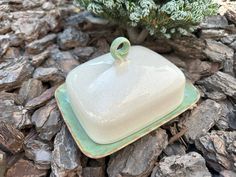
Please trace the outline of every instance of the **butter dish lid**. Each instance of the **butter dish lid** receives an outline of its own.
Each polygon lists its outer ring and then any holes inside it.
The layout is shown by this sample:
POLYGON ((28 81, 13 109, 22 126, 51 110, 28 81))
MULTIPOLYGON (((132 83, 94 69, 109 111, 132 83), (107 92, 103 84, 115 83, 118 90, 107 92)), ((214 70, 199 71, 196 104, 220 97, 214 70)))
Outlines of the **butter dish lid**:
POLYGON ((147 48, 140 46, 130 46, 129 42, 126 38, 120 37, 115 40, 112 44, 109 53, 89 61, 78 66, 69 73, 66 79, 66 86, 71 106, 76 116, 79 120, 84 129, 91 139, 97 143, 104 144, 112 143, 126 137, 150 124, 155 121, 160 117, 172 111, 180 105, 183 99, 185 84, 185 78, 181 70, 162 56, 147 48))

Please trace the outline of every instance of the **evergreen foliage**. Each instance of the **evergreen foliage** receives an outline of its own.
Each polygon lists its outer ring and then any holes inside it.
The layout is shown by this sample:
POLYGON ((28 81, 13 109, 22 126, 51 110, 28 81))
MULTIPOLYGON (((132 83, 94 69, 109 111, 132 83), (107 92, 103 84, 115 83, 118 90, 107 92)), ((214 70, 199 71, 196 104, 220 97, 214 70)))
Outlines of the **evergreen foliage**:
POLYGON ((194 30, 194 26, 200 23, 206 15, 207 16, 214 15, 217 11, 218 5, 213 2, 213 0, 77 0, 80 6, 81 6, 97 15, 118 23, 123 26, 129 26, 146 28, 151 35, 162 35, 169 39, 172 35, 179 34, 186 35, 194 30))

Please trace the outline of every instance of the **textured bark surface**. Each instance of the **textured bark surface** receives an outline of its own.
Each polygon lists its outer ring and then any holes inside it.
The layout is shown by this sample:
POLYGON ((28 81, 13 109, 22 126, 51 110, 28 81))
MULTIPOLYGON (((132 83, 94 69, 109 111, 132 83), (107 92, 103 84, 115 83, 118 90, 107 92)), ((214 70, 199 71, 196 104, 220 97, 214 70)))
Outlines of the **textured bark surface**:
POLYGON ((214 40, 209 39, 207 40, 206 41, 206 46, 207 46, 204 52, 208 58, 214 62, 222 62, 226 60, 232 60, 232 59, 234 55, 234 50, 226 45, 225 45, 220 42, 218 42, 214 40))
POLYGON ((27 102, 25 106, 28 109, 34 109, 44 105, 50 100, 53 98, 55 90, 56 90, 57 86, 55 86, 53 87, 49 89, 48 89, 42 93, 42 94, 27 102))
POLYGON ((31 43, 29 43, 26 47, 27 52, 30 54, 38 54, 43 51, 51 44, 55 41, 53 40, 56 40, 57 35, 55 34, 52 34, 48 35, 42 38, 43 39, 36 40, 31 43))
POLYGON ((222 92, 227 95, 235 99, 236 99, 236 78, 233 77, 225 73, 218 71, 218 72, 211 76, 201 81, 199 81, 199 84, 204 86, 207 90, 212 91, 218 91, 222 92))
POLYGON ((36 168, 32 162, 27 160, 22 159, 18 161, 6 172, 6 177, 30 177, 42 177, 46 176, 47 172, 48 171, 42 170, 40 170, 36 168))
POLYGON ((34 71, 33 76, 33 78, 40 80, 44 82, 63 82, 64 80, 64 79, 60 71, 55 67, 39 67, 34 71))
POLYGON ((221 111, 222 110, 221 105, 214 101, 208 99, 200 104, 197 108, 192 111, 190 115, 185 118, 180 120, 179 127, 183 128, 186 127, 187 129, 187 131, 184 136, 190 143, 194 143, 195 140, 202 135, 206 134, 216 123, 219 120, 221 111))
POLYGON ((6 163, 7 165, 6 159, 7 157, 5 152, 0 150, 0 176, 4 176, 5 175, 6 167, 6 163))
POLYGON ((230 101, 227 100, 225 101, 220 102, 221 107, 222 109, 220 115, 220 119, 217 121, 216 126, 221 130, 236 130, 236 111, 234 107, 230 101))
POLYGON ((177 155, 163 158, 160 162, 154 169, 152 174, 151 177, 198 177, 198 176, 205 177, 211 177, 211 175, 205 165, 205 161, 203 157, 199 154, 195 152, 191 152, 182 156, 177 155))
POLYGON ((3 90, 11 90, 15 88, 20 87, 21 83, 26 80, 30 78, 32 74, 33 70, 33 68, 29 62, 26 58, 19 58, 12 60, 1 63, 0 64, 0 79, 1 77, 0 84, 0 91, 3 90))
POLYGON ((86 33, 81 32, 83 31, 79 31, 74 28, 70 28, 72 27, 65 29, 63 32, 58 35, 58 41, 59 47, 63 50, 65 50, 73 48, 80 46, 86 46, 89 40, 89 35, 86 33))
POLYGON ((215 170, 219 172, 223 170, 229 170, 236 171, 235 163, 236 161, 236 154, 235 156, 236 146, 235 144, 236 140, 236 132, 234 131, 227 132, 225 131, 212 131, 211 133, 207 133, 207 134, 199 138, 200 139, 196 141, 196 146, 203 154, 204 158, 205 158, 208 165, 215 170))
POLYGON ((35 139, 31 139, 29 140, 24 142, 24 147, 25 155, 28 159, 33 160, 35 164, 38 169, 50 169, 51 161, 51 155, 52 147, 49 145, 39 140, 35 139))
POLYGON ((201 22, 200 27, 203 29, 217 29, 221 28, 223 29, 227 27, 229 25, 227 20, 225 16, 217 15, 213 16, 212 16, 205 19, 201 22))
POLYGON ((36 130, 39 134, 38 135, 41 139, 50 141, 54 136, 60 130, 62 122, 61 121, 61 116, 56 104, 56 102, 55 100, 51 100, 49 103, 35 111, 33 115, 32 116, 32 122, 35 126, 36 130))
POLYGON ((227 2, 226 4, 225 2, 221 8, 222 8, 222 13, 224 13, 224 14, 228 20, 234 23, 235 25, 236 23, 236 6, 234 2, 227 2))
POLYGON ((31 124, 30 116, 27 110, 21 105, 23 102, 23 100, 17 94, 4 92, 0 92, 0 121, 6 122, 9 123, 15 127, 20 128, 24 128, 30 126, 31 124))
POLYGON ((81 159, 81 154, 67 129, 66 129, 64 125, 61 130, 56 136, 54 142, 54 149, 52 153, 52 171, 51 176, 54 177, 62 177, 73 176, 80 175, 82 172, 81 162, 80 157, 81 159))
POLYGON ((186 147, 183 145, 177 142, 177 143, 170 144, 164 149, 164 153, 168 156, 177 155, 182 155, 186 154, 186 147))
POLYGON ((24 140, 24 135, 18 130, 11 125, 6 123, 0 122, 0 145, 5 149, 10 152, 14 154, 22 150, 22 148, 24 140))
POLYGON ((185 38, 175 39, 168 41, 168 44, 172 46, 172 48, 174 48, 176 54, 181 56, 185 58, 189 58, 196 59, 196 58, 201 59, 205 59, 206 57, 204 53, 203 52, 206 47, 204 40, 195 38, 187 38, 187 37, 185 38))
POLYGON ((42 82, 36 79, 30 79, 27 81, 23 82, 19 91, 19 96, 25 101, 23 102, 28 102, 28 101, 33 99, 34 98, 39 96, 44 90, 42 82))
POLYGON ((131 145, 130 145, 117 153, 111 156, 111 158, 109 161, 107 170, 109 177, 115 177, 119 175, 124 176, 134 176, 145 177, 149 176, 154 165, 158 157, 162 151, 167 145, 167 135, 165 131, 166 130, 159 129, 158 130, 144 137, 139 141, 131 145))
POLYGON ((232 171, 226 170, 224 170, 220 172, 220 175, 223 177, 232 177, 236 176, 236 173, 232 171))
POLYGON ((104 171, 102 167, 87 167, 83 169, 83 171, 82 176, 85 177, 96 177, 94 176, 99 177, 105 177, 104 171))

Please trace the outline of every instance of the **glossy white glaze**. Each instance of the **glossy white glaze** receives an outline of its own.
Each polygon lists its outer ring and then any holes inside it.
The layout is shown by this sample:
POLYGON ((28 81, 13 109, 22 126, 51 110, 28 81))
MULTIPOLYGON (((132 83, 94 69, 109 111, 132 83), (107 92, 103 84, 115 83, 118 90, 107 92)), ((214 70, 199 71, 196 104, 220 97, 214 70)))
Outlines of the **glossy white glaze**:
POLYGON ((89 61, 77 67, 69 73, 66 80, 66 84, 69 97, 73 110, 87 133, 93 141, 102 144, 112 143, 121 139, 143 128, 164 115, 175 109, 183 100, 185 84, 185 77, 180 69, 160 55, 144 47, 138 46, 132 46, 127 57, 127 61, 120 63, 116 61, 112 58, 110 53, 89 61))

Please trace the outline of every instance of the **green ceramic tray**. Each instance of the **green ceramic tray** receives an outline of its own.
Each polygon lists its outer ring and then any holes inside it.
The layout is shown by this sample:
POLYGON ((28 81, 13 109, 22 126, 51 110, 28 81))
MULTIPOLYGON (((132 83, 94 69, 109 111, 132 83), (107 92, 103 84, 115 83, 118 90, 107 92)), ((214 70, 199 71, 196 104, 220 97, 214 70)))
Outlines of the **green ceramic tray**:
POLYGON ((91 158, 101 158, 109 155, 121 149, 142 137, 147 134, 156 129, 162 125, 176 117, 185 111, 193 106, 199 99, 200 95, 198 91, 191 83, 187 83, 185 89, 185 96, 183 101, 181 105, 173 111, 167 115, 160 118, 155 122, 148 126, 125 138, 117 142, 110 144, 98 144, 91 140, 82 127, 79 121, 74 114, 70 105, 66 91, 65 84, 62 85, 56 90, 55 95, 59 108, 62 114, 64 120, 72 136, 82 152, 87 156, 91 158))

